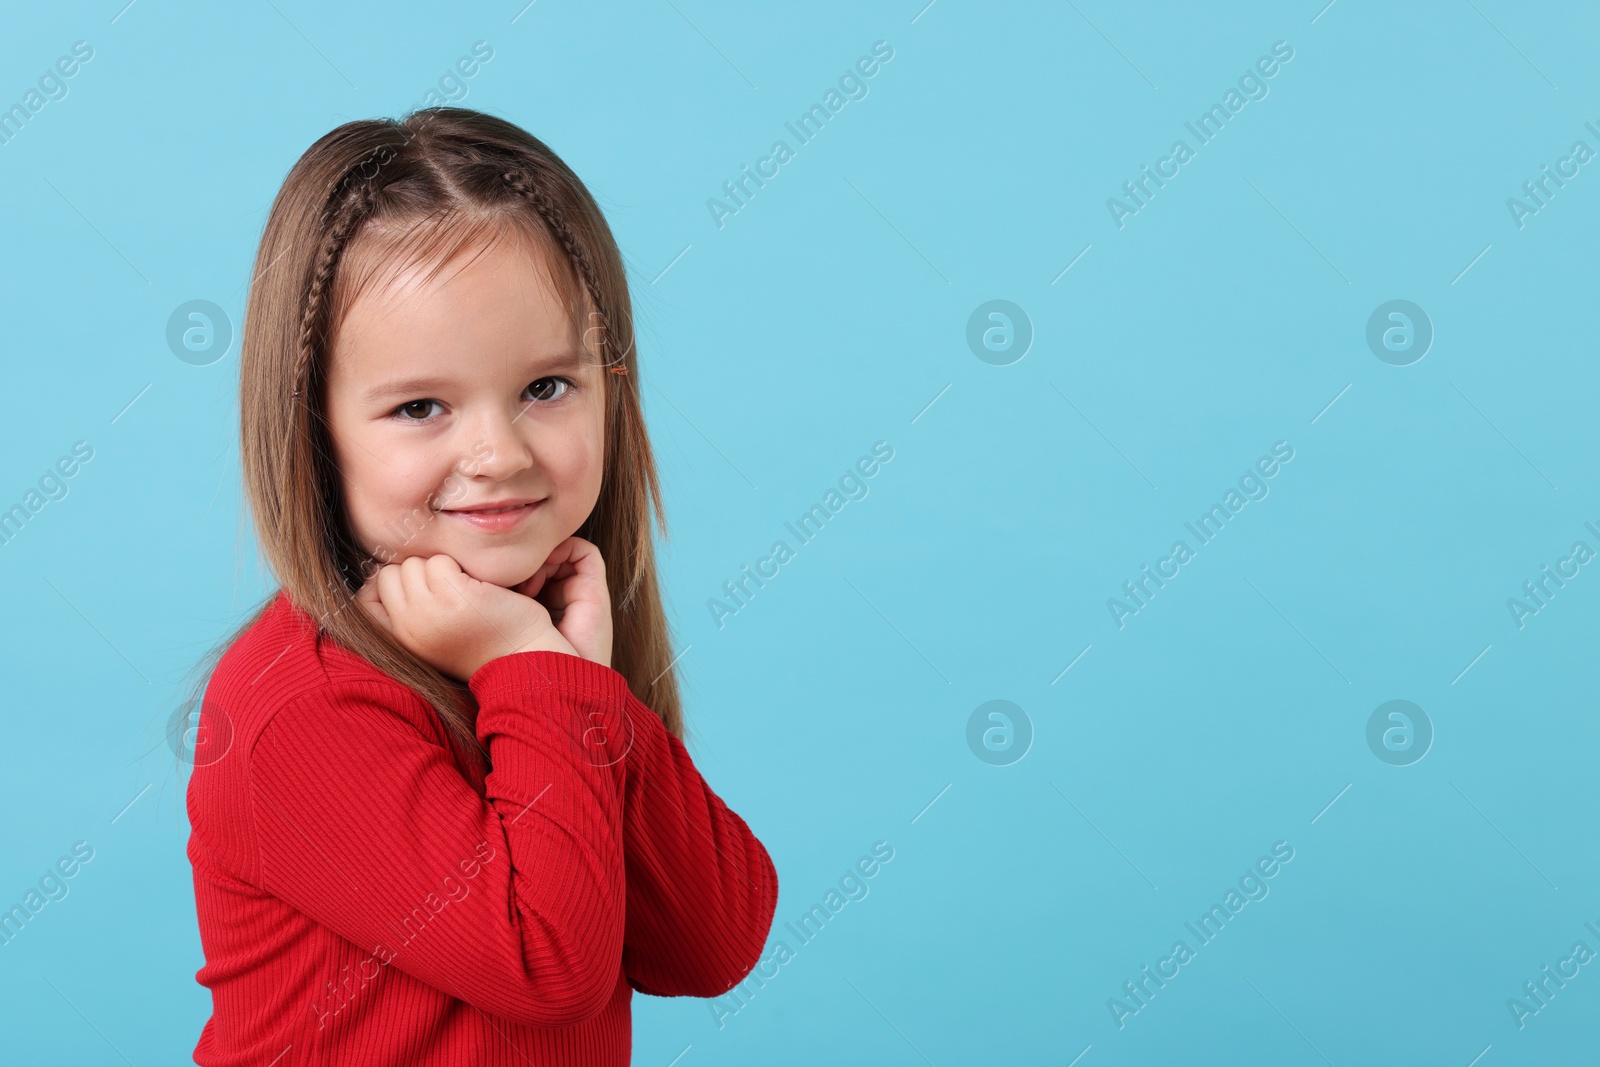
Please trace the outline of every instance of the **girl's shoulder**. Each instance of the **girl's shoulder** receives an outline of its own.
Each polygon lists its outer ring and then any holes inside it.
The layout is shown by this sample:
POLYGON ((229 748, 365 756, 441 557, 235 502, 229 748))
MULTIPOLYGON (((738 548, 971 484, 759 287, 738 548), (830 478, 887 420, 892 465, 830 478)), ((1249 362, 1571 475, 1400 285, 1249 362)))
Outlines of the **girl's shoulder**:
POLYGON ((229 645, 217 662, 206 685, 198 724, 216 757, 242 755, 246 764, 257 738, 283 709, 294 706, 309 710, 350 693, 376 695, 383 705, 432 732, 431 711, 415 690, 393 678, 322 631, 316 619, 302 609, 281 589, 261 610, 256 620, 229 645))
POLYGON ((190 858, 206 854, 213 866, 248 882, 254 877, 249 814, 253 809, 251 767, 258 743, 274 720, 287 713, 299 720, 324 717, 338 697, 355 692, 377 697, 377 702, 403 718, 427 727, 426 707, 412 690, 327 636, 312 617, 281 590, 261 608, 254 622, 223 651, 208 679, 202 700, 186 797, 191 826, 190 858))
POLYGON ((208 680, 205 703, 215 701, 233 716, 253 710, 269 712, 300 696, 339 681, 357 681, 399 684, 366 660, 338 644, 322 631, 316 619, 298 606, 286 591, 280 589, 261 611, 256 621, 225 650, 208 680))

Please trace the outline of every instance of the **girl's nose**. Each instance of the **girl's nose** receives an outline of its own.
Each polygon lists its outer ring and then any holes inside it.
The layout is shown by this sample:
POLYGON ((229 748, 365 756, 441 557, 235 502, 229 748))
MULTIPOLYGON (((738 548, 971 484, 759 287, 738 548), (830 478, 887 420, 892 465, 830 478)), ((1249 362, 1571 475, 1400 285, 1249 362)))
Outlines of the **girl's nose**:
POLYGON ((503 480, 533 466, 534 454, 525 436, 532 430, 532 422, 525 417, 518 417, 522 409, 518 408, 508 412, 491 411, 475 422, 473 430, 474 438, 471 459, 478 475, 495 480, 503 480))

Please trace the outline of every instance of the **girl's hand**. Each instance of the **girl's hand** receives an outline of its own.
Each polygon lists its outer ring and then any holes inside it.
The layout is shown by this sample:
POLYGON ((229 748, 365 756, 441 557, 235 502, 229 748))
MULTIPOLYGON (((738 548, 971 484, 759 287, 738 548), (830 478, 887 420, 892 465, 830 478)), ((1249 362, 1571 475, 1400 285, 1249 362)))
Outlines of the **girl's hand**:
POLYGON ((546 650, 578 655, 576 649, 555 627, 545 606, 528 596, 470 577, 449 555, 410 557, 397 564, 383 565, 359 590, 355 599, 408 650, 449 677, 465 682, 488 661, 514 652, 546 650))
POLYGON ((612 612, 603 559, 593 543, 573 535, 558 545, 538 571, 513 590, 544 605, 559 634, 583 657, 610 668, 613 641, 612 612))

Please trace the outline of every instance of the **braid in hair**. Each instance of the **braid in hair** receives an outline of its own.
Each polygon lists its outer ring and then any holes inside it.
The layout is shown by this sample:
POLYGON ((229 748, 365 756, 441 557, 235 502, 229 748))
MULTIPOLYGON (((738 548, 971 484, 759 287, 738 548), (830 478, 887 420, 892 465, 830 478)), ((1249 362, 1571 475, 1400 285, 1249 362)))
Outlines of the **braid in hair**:
POLYGON ((356 183, 353 194, 344 194, 351 180, 347 174, 324 214, 325 237, 313 264, 302 307, 295 378, 296 396, 300 396, 303 376, 313 362, 317 343, 325 339, 322 321, 334 274, 344 247, 357 226, 367 218, 375 202, 377 190, 371 181, 356 183))
POLYGON ((502 173, 501 178, 507 186, 532 205, 559 242, 572 263, 576 266, 601 324, 602 360, 613 373, 626 373, 626 367, 618 356, 617 366, 609 366, 612 348, 607 311, 602 300, 596 271, 586 251, 551 198, 522 170, 510 170, 502 173))
MULTIPOLYGON (((315 412, 307 396, 315 386, 310 373, 320 368, 316 358, 319 345, 325 341, 325 318, 333 280, 341 256, 352 234, 372 213, 378 190, 371 174, 358 175, 355 170, 348 172, 331 194, 323 215, 324 239, 312 265, 303 300, 295 367, 293 399, 299 407, 291 421, 299 434, 309 435, 321 478, 336 482, 334 462, 300 412, 315 412)), ((335 552, 349 594, 362 585, 362 578, 355 573, 370 557, 346 536, 339 536, 335 552), (354 567, 344 562, 352 558, 357 561, 354 567)))

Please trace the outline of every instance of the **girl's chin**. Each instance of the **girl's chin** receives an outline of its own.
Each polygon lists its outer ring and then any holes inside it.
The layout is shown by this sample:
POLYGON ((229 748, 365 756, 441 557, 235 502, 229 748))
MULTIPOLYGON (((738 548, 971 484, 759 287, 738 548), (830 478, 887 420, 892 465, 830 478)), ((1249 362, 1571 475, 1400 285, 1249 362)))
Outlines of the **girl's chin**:
POLYGON ((535 573, 548 557, 548 548, 541 556, 539 547, 531 545, 507 546, 485 550, 462 549, 443 546, 418 549, 393 558, 389 562, 398 563, 413 555, 425 558, 439 554, 447 555, 454 559, 465 573, 476 580, 506 588, 512 588, 523 583, 535 573))
POLYGON ((523 583, 537 571, 544 560, 501 558, 475 559, 470 557, 466 558, 455 557, 466 574, 480 581, 506 588, 512 588, 523 583))

